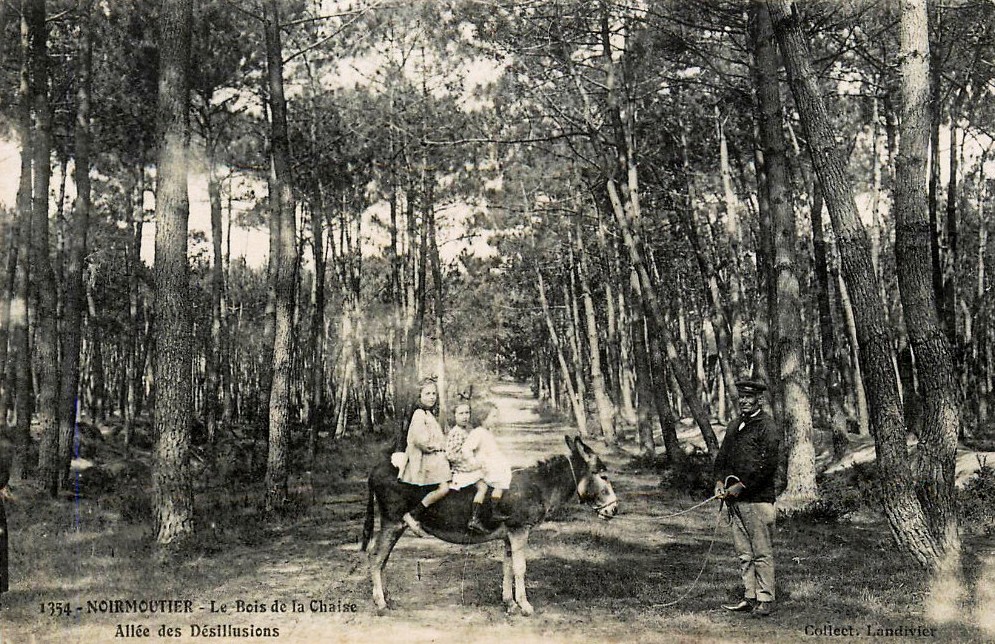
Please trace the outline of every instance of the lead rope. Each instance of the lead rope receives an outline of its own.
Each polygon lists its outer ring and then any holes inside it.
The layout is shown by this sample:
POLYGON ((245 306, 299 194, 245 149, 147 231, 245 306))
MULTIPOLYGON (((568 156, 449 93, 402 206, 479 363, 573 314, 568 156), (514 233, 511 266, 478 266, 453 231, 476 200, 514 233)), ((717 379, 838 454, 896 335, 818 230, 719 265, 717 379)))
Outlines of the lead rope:
POLYGON ((677 604, 687 598, 694 589, 706 568, 711 555, 716 538, 722 514, 720 506, 716 519, 706 556, 696 577, 686 592, 676 599, 672 601, 664 603, 656 603, 649 605, 653 608, 666 608, 677 604))
POLYGON ((664 519, 676 517, 688 513, 701 507, 712 501, 721 498, 717 495, 713 495, 713 496, 691 507, 681 511, 674 513, 657 517, 660 519, 664 519))

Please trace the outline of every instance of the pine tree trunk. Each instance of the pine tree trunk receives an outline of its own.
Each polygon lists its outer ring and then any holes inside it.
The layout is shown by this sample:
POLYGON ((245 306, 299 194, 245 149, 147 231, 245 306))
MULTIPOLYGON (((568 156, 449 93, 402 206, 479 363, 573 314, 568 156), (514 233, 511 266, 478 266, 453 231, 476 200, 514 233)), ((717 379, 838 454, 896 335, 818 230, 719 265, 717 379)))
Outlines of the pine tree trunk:
POLYGON ((31 292, 36 314, 35 343, 33 353, 35 360, 35 374, 38 384, 38 403, 35 419, 40 427, 41 441, 39 447, 38 478, 51 496, 56 496, 61 480, 60 445, 59 425, 60 375, 58 366, 57 295, 55 280, 49 248, 49 193, 51 169, 51 113, 48 97, 48 59, 46 14, 44 2, 28 2, 23 7, 28 26, 31 99, 33 115, 32 158, 32 250, 31 257, 33 282, 31 292))
POLYGON ((633 341, 633 351, 637 380, 638 394, 636 424, 638 441, 640 453, 644 458, 655 458, 655 446, 652 407, 655 391, 649 359, 644 318, 638 310, 634 308, 631 320, 633 341))
POLYGON ((0 285, 0 428, 5 428, 8 410, 12 399, 11 390, 13 381, 12 372, 8 360, 14 354, 10 352, 11 338, 11 308, 16 280, 18 245, 17 223, 16 210, 4 210, 0 215, 0 242, 3 246, 3 281, 0 285))
POLYGON ((784 403, 782 410, 787 451, 787 487, 782 497, 784 503, 799 508, 817 499, 812 419, 807 376, 804 370, 802 326, 803 309, 795 253, 797 236, 786 165, 776 53, 767 8, 760 4, 752 4, 750 15, 750 32, 753 46, 761 138, 764 155, 765 183, 773 228, 774 265, 776 272, 777 302, 775 324, 777 341, 775 353, 779 368, 778 377, 784 403))
POLYGON ((848 432, 842 381, 842 375, 836 339, 835 325, 833 319, 830 281, 826 254, 825 231, 822 217, 823 203, 821 189, 817 185, 813 190, 813 206, 811 212, 813 235, 814 265, 818 286, 818 306, 822 359, 828 397, 830 422, 833 439, 833 459, 838 462, 845 454, 848 443, 848 432))
MULTIPOLYGON (((439 393, 439 422, 445 427, 448 417, 448 407, 446 402, 447 384, 445 358, 445 349, 444 314, 445 310, 444 285, 438 246, 435 216, 434 191, 430 184, 424 212, 429 245, 429 259, 431 266, 434 289, 434 311, 436 354, 437 365, 436 369, 437 385, 439 393)), ((435 183, 433 177, 430 183, 435 183)))
POLYGON ((961 109, 963 102, 963 86, 951 105, 949 115, 949 174, 946 198, 946 252, 943 258, 943 300, 939 304, 943 327, 947 330, 950 345, 955 347, 959 339, 956 313, 958 246, 958 216, 957 212, 959 163, 961 147, 958 143, 958 119, 962 118, 961 109))
MULTIPOLYGON (((770 374, 775 371, 771 349, 772 333, 776 315, 776 284, 774 277, 773 225, 768 198, 767 179, 765 171, 765 154, 762 148, 759 122, 755 118, 753 143, 754 163, 757 177, 758 237, 756 253, 757 257, 756 263, 759 299, 753 337, 753 368, 755 376, 770 383, 770 374)), ((755 104, 755 110, 759 111, 759 104, 755 104)), ((774 395, 774 401, 778 401, 778 396, 774 395)))
POLYGON ((986 206, 988 199, 988 182, 983 170, 988 154, 987 149, 982 155, 979 167, 977 184, 978 222, 978 251, 974 299, 972 318, 977 326, 976 341, 970 343, 972 354, 972 361, 974 384, 979 393, 975 398, 976 412, 976 426, 983 426, 987 424, 988 416, 988 376, 985 369, 984 355, 989 333, 981 322, 986 319, 983 312, 989 235, 989 221, 986 217, 986 206))
MULTIPOLYGON (((128 230, 131 234, 125 253, 125 257, 128 286, 129 318, 130 324, 124 339, 124 348, 126 355, 127 398, 124 415, 124 443, 126 450, 131 446, 134 424, 139 408, 139 399, 143 392, 141 376, 142 368, 138 361, 141 334, 138 268, 141 264, 141 231, 143 226, 144 172, 144 164, 140 164, 133 170, 135 177, 130 207, 128 211, 128 230)), ((97 341, 95 334, 91 333, 92 342, 97 341)), ((92 327, 92 316, 87 323, 92 327)))
POLYGON ((656 331, 655 323, 651 317, 646 317, 646 333, 649 340, 649 355, 654 376, 653 385, 655 404, 661 427, 662 437, 669 462, 674 469, 678 471, 685 469, 688 464, 688 460, 677 435, 677 419, 672 409, 669 399, 672 388, 668 382, 668 377, 673 378, 673 371, 668 365, 660 345, 660 339, 656 331))
POLYGON ((920 565, 927 567, 934 565, 939 555, 938 544, 929 529, 926 516, 914 490, 912 474, 906 448, 906 429, 901 413, 897 379, 892 358, 893 343, 870 258, 870 241, 859 219, 841 145, 836 141, 832 124, 810 63, 806 37, 802 32, 799 17, 789 0, 768 0, 768 7, 813 161, 839 242, 842 273, 854 302, 854 313, 878 462, 882 475, 885 513, 900 549, 920 565))
MULTIPOLYGON (((632 224, 637 220, 632 213, 626 213, 613 180, 609 179, 606 186, 614 215, 623 236, 623 241, 628 251, 631 264, 637 273, 643 305, 666 349, 668 370, 678 384, 681 394, 698 426, 710 454, 717 454, 718 442, 710 423, 710 419, 703 409, 698 398, 698 392, 692 383, 691 379, 680 367, 680 358, 672 336, 667 328, 662 306, 657 296, 642 257, 640 239, 632 224)), ((634 211, 637 206, 631 206, 634 211)))
MULTIPOLYGON (((31 151, 28 34, 26 17, 21 12, 19 49, 21 57, 13 125, 20 147, 20 174, 14 210, 9 221, 5 283, 5 296, 3 316, 9 337, 0 338, 3 342, 0 351, 7 351, 9 341, 10 352, 1 364, 5 380, 0 395, 0 413, 5 425, 7 410, 16 406, 20 395, 18 374, 22 371, 21 361, 28 359, 27 344, 27 285, 29 281, 28 257, 31 229, 31 151)), ((30 418, 21 419, 18 412, 15 429, 16 447, 12 464, 12 479, 20 480, 29 439, 28 432, 30 418)))
MULTIPOLYGON (((537 287, 541 306, 551 345, 556 353, 562 376, 563 382, 567 390, 575 420, 580 434, 584 438, 588 435, 586 423, 586 412, 574 386, 568 363, 564 354, 563 345, 553 319, 546 293, 545 281, 540 270, 535 266, 535 271, 537 278, 537 287)), ((555 387, 551 387, 551 391, 555 391, 555 387)))
POLYGON ((286 501, 288 490, 288 458, 291 380, 292 374, 294 295, 295 290, 294 269, 296 261, 296 240, 294 202, 291 184, 290 158, 286 106, 284 95, 282 51, 279 21, 278 0, 267 0, 264 8, 267 68, 271 121, 271 215, 279 224, 279 242, 275 270, 271 277, 275 295, 275 312, 271 386, 268 411, 269 425, 266 477, 266 509, 271 511, 282 506, 286 501))
POLYGON ((568 283, 564 284, 564 301, 567 312, 566 316, 567 324, 567 334, 571 351, 573 373, 578 409, 582 412, 585 431, 588 431, 587 418, 587 390, 584 358, 580 336, 580 319, 576 293, 574 258, 571 249, 570 254, 569 270, 570 274, 568 283))
POLYGON ((312 297, 312 307, 310 344, 312 357, 310 392, 309 445, 309 455, 313 460, 317 446, 318 431, 324 421, 325 351, 325 272, 326 262, 324 252, 324 212, 325 204, 323 187, 319 185, 319 201, 313 207, 311 212, 312 246, 315 275, 312 297))
POLYGON ((575 230, 579 275, 579 285, 583 302, 585 326, 590 359, 592 387, 598 414, 600 431, 608 444, 616 444, 618 440, 616 429, 616 409, 608 394, 601 359, 601 345, 590 283, 590 272, 583 240, 583 231, 578 222, 575 230))
POLYGON ((91 19, 93 0, 86 0, 80 4, 80 37, 78 42, 77 107, 75 138, 74 180, 77 194, 68 242, 68 260, 63 317, 64 321, 62 353, 62 398, 60 418, 60 456, 61 482, 66 490, 71 487, 68 477, 70 460, 72 456, 75 425, 78 409, 78 397, 80 374, 80 354, 83 299, 83 265, 86 257, 91 194, 89 174, 90 168, 90 102, 92 82, 92 64, 91 19))
POLYGON ((597 235, 598 247, 603 256, 608 257, 608 278, 605 284, 605 298, 607 322, 606 337, 606 353, 609 364, 607 373, 611 374, 611 384, 610 389, 619 403, 619 412, 626 423, 637 424, 634 396, 635 382, 635 368, 632 350, 633 343, 628 312, 629 308, 626 295, 626 290, 620 282, 621 267, 617 244, 609 244, 607 227, 602 209, 598 205, 595 196, 595 212, 597 219, 597 235))
POLYGON ((189 204, 187 189, 187 167, 189 132, 189 59, 192 17, 192 0, 163 0, 159 20, 159 44, 160 58, 158 105, 158 183, 156 196, 155 307, 155 410, 154 421, 156 440, 153 456, 153 501, 156 541, 160 545, 176 544, 189 538, 194 532, 194 507, 189 465, 191 421, 191 321, 187 251, 189 204))
POLYGON ((644 450, 654 450, 652 425, 644 428, 644 424, 649 425, 649 407, 652 402, 658 417, 667 457, 672 467, 677 470, 683 469, 687 463, 686 455, 681 446, 676 433, 676 419, 669 400, 670 387, 667 380, 666 365, 651 321, 646 316, 642 308, 643 299, 639 292, 641 288, 636 272, 633 268, 630 272, 630 287, 634 295, 631 318, 633 330, 634 351, 636 355, 637 381, 640 393, 639 410, 641 444, 644 450), (642 437, 648 433, 648 439, 642 437))
POLYGON ((213 141, 207 145, 208 187, 210 210, 212 253, 212 260, 210 272, 211 319, 210 336, 211 340, 208 350, 206 372, 205 414, 208 442, 214 444, 221 414, 222 364, 226 341, 224 336, 223 297, 224 282, 222 209, 221 188, 215 156, 216 152, 213 141))
POLYGON ((14 399, 15 418, 14 437, 15 448, 11 471, 11 480, 18 481, 23 478, 28 467, 27 460, 31 443, 30 426, 34 405, 33 392, 31 384, 31 365, 30 340, 27 302, 29 297, 32 214, 31 204, 32 188, 32 139, 30 125, 29 45, 27 19, 22 11, 20 47, 22 57, 18 90, 17 128, 21 146, 20 175, 16 200, 17 228, 16 267, 11 316, 12 323, 11 344, 15 352, 12 365, 8 372, 13 376, 11 388, 14 399))
POLYGON ((905 0, 902 4, 900 27, 901 67, 902 72, 899 153, 897 159, 895 197, 897 271, 905 321, 915 358, 923 408, 916 472, 916 479, 931 532, 943 554, 957 554, 960 544, 957 528, 955 481, 956 452, 960 421, 958 385, 951 351, 938 314, 930 273, 930 245, 925 166, 929 132, 927 108, 929 99, 929 41, 926 0, 905 0))

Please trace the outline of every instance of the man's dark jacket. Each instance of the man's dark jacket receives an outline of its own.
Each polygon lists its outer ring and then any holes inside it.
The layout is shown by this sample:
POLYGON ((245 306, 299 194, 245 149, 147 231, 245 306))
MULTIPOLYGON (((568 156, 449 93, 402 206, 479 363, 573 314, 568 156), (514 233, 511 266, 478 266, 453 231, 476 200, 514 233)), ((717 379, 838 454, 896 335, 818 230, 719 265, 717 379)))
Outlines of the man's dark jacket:
POLYGON ((725 482, 728 476, 733 475, 741 481, 746 488, 734 500, 740 502, 766 502, 773 503, 775 499, 775 485, 781 440, 781 431, 769 414, 762 410, 753 417, 736 417, 727 427, 723 442, 714 465, 714 480, 725 482))

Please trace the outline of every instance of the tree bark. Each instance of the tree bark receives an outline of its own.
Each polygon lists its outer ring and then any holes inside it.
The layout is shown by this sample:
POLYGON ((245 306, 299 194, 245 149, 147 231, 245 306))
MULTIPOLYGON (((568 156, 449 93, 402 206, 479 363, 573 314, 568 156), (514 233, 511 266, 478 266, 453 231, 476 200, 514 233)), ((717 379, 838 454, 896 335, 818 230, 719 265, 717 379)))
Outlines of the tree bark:
MULTIPOLYGON (((447 421, 449 409, 446 401, 447 385, 445 355, 444 313, 445 309, 443 277, 439 252, 435 219, 434 189, 429 185, 424 213, 429 246, 429 259, 431 266, 434 289, 434 311, 436 354, 437 365, 436 369, 437 383, 439 394, 439 422, 444 426, 447 421)), ((429 183, 434 184, 434 175, 429 178, 429 183)))
POLYGON ((818 306, 821 347, 829 405, 829 417, 833 439, 833 459, 838 462, 845 455, 848 442, 848 433, 841 369, 832 310, 831 288, 827 260, 824 224, 822 218, 823 202, 821 188, 817 186, 813 189, 813 204, 811 215, 813 234, 814 265, 818 287, 818 306))
POLYGON ((59 423, 60 377, 58 366, 57 294, 49 246, 49 226, 48 219, 52 137, 51 128, 52 119, 48 96, 48 59, 46 14, 44 2, 25 2, 24 11, 28 26, 31 100, 33 115, 32 158, 32 227, 31 232, 32 298, 35 308, 36 331, 33 354, 35 358, 35 374, 38 384, 38 403, 35 419, 39 426, 42 438, 39 447, 39 480, 51 496, 55 496, 60 484, 61 476, 59 423))
POLYGON ((537 287, 541 306, 548 333, 550 337, 550 342, 556 353, 564 384, 567 388, 569 398, 580 435, 587 437, 586 417, 583 402, 578 395, 571 376, 570 369, 564 354, 562 342, 556 329, 548 301, 545 284, 542 274, 538 267, 534 267, 537 278, 537 287))
POLYGON ((579 282, 583 303, 587 345, 589 350, 592 387, 598 414, 600 430, 607 443, 615 445, 618 441, 616 429, 616 408, 608 394, 601 359, 601 345, 590 282, 591 278, 583 238, 583 231, 578 221, 575 228, 576 248, 578 258, 579 282))
MULTIPOLYGON (((670 388, 665 360, 651 319, 646 316, 642 308, 643 299, 639 293, 641 286, 636 272, 634 268, 630 272, 630 285, 635 297, 636 305, 632 308, 633 342, 642 345, 635 349, 643 352, 642 360, 647 363, 641 366, 646 369, 647 381, 640 385, 640 394, 648 393, 653 402, 660 424, 662 438, 669 462, 675 470, 683 470, 687 465, 687 457, 679 442, 676 431, 676 419, 670 403, 670 388)), ((644 415, 643 408, 650 404, 650 400, 640 400, 640 418, 644 415)), ((641 437, 644 430, 640 428, 641 437)))
POLYGON ((691 379, 680 367, 680 358, 672 336, 667 328, 662 306, 657 297, 642 257, 640 239, 632 225, 635 217, 626 213, 613 180, 609 179, 606 186, 612 209, 623 236, 623 240, 629 254, 630 261, 637 274, 642 296, 642 302, 660 337, 666 348, 668 369, 678 384, 683 398, 701 432, 709 453, 715 455, 718 450, 718 441, 711 426, 709 417, 704 411, 698 398, 698 392, 692 383, 691 379))
POLYGON ((574 381, 578 404, 583 417, 583 425, 586 432, 588 430, 587 419, 587 395, 586 376, 584 368, 585 364, 580 337, 580 319, 576 293, 576 280, 573 253, 571 248, 568 253, 570 259, 568 267, 569 279, 563 286, 567 325, 567 334, 571 351, 574 381))
POLYGON ((956 555, 960 545, 957 524, 955 481, 956 452, 960 421, 958 385, 950 347, 939 316, 930 273, 930 236, 925 167, 929 133, 928 107, 929 99, 929 41, 926 0, 904 0, 900 14, 901 93, 899 153, 897 158, 895 198, 897 271, 905 321, 915 358, 923 409, 916 472, 917 487, 931 532, 944 555, 956 555))
POLYGON ((11 478, 16 481, 22 478, 27 468, 27 459, 31 442, 30 425, 34 404, 31 376, 31 362, 28 306, 30 275, 30 258, 32 219, 32 139, 30 117, 29 31, 26 15, 22 10, 20 25, 21 65, 18 92, 17 126, 21 147, 21 170, 16 198, 17 228, 16 270, 11 315, 12 322, 11 343, 16 352, 14 365, 9 371, 13 376, 12 392, 14 396, 15 420, 15 452, 12 464, 11 478))
POLYGON ((310 219, 312 231, 312 247, 315 275, 312 297, 311 333, 310 340, 312 357, 310 390, 309 447, 309 455, 313 461, 316 450, 319 427, 324 422, 325 350, 325 283, 326 261, 324 253, 324 215, 325 201, 323 188, 319 185, 319 196, 318 203, 312 206, 310 219))
POLYGON ((160 57, 158 107, 158 184, 156 194, 155 293, 155 433, 157 438, 153 454, 153 496, 156 542, 162 546, 180 543, 192 536, 194 511, 189 459, 192 412, 191 389, 191 321, 187 251, 189 204, 187 189, 187 166, 189 135, 189 55, 191 39, 192 0, 163 0, 159 18, 159 45, 160 57))
POLYGON ((836 141, 834 131, 822 94, 818 87, 798 15, 790 0, 768 0, 768 7, 803 127, 806 133, 810 152, 839 242, 842 273, 853 300, 861 361, 865 379, 877 456, 884 488, 883 500, 886 515, 900 549, 921 566, 929 567, 935 564, 939 555, 938 544, 930 531, 925 514, 915 492, 906 447, 906 428, 901 413, 897 379, 892 358, 893 344, 870 257, 870 241, 859 219, 853 194, 847 175, 843 146, 836 141))
MULTIPOLYGON (((126 248, 125 257, 128 288, 129 317, 130 325, 125 337, 124 346, 126 357, 127 398, 124 413, 124 443, 127 450, 131 444, 135 420, 139 411, 144 390, 142 386, 144 366, 139 360, 142 330, 142 323, 140 315, 139 270, 142 264, 141 257, 141 238, 144 221, 144 182, 145 176, 144 163, 140 163, 132 170, 135 177, 132 192, 133 197, 128 212, 128 230, 130 234, 129 244, 126 248)), ((92 324, 92 316, 87 323, 92 324)), ((88 313, 90 309, 88 296, 88 313)))
POLYGON ((274 286, 276 311, 272 363, 272 379, 269 400, 269 444, 265 482, 267 510, 273 510, 283 505, 287 499, 289 428, 291 377, 291 364, 293 347, 294 271, 296 252, 295 209, 291 183, 290 160, 286 105, 283 83, 283 69, 278 0, 267 0, 265 7, 265 32, 271 130, 271 217, 275 218, 279 227, 279 242, 275 273, 271 276, 274 286))
POLYGON ((804 367, 802 322, 804 312, 796 266, 795 252, 797 236, 785 159, 785 146, 782 130, 782 112, 777 72, 776 53, 768 12, 764 4, 751 4, 750 28, 755 66, 761 140, 764 156, 767 196, 772 218, 777 297, 775 325, 777 340, 775 353, 779 369, 778 374, 784 402, 782 410, 787 450, 787 487, 782 496, 783 502, 796 507, 807 505, 817 498, 812 420, 807 377, 804 367))
POLYGON ((78 42, 77 107, 75 133, 75 181, 77 194, 68 242, 65 300, 63 311, 64 322, 62 352, 62 398, 60 418, 60 454, 61 484, 68 490, 72 482, 67 477, 72 456, 78 406, 82 312, 84 296, 83 287, 83 272, 87 246, 91 193, 89 174, 90 170, 90 104, 92 81, 92 48, 91 31, 93 0, 86 0, 80 4, 80 37, 78 42))
POLYGON ((223 356, 226 352, 226 342, 224 324, 224 281, 222 207, 221 188, 216 159, 216 141, 207 141, 208 189, 210 209, 212 256, 210 275, 211 321, 210 333, 211 343, 208 352, 207 361, 205 413, 208 442, 214 444, 220 417, 222 413, 221 396, 223 373, 222 368, 223 356))

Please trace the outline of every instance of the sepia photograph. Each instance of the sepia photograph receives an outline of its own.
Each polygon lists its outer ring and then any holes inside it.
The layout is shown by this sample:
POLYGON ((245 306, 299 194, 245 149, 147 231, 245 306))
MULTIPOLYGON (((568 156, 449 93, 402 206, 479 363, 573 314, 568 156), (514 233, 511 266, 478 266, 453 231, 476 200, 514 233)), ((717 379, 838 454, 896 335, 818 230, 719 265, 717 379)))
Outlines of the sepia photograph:
POLYGON ((0 644, 135 642, 432 643, 993 642, 995 630, 995 4, 992 0, 0 0, 0 644))

